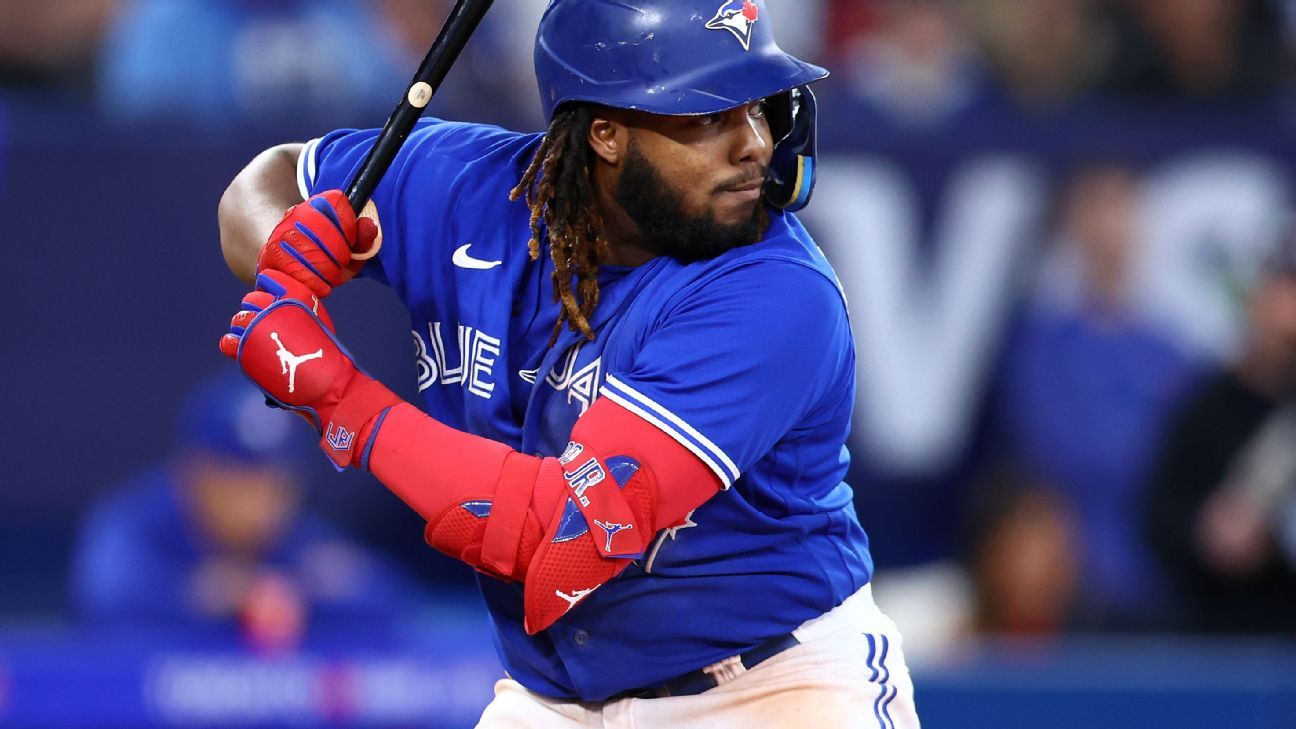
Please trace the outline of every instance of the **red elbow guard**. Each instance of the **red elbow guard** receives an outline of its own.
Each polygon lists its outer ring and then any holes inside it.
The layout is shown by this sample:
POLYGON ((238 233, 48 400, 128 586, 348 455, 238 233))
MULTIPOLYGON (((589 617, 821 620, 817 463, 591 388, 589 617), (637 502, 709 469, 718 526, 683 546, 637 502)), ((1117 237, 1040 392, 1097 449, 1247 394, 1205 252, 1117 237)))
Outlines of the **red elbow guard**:
POLYGON ((600 398, 575 425, 569 446, 559 459, 527 456, 496 442, 448 428, 405 403, 392 408, 375 430, 368 466, 379 479, 428 521, 424 538, 433 547, 490 575, 525 582, 526 629, 531 634, 548 627, 587 595, 616 575, 645 550, 658 530, 672 525, 721 489, 720 481, 697 457, 654 426, 613 402, 600 398))

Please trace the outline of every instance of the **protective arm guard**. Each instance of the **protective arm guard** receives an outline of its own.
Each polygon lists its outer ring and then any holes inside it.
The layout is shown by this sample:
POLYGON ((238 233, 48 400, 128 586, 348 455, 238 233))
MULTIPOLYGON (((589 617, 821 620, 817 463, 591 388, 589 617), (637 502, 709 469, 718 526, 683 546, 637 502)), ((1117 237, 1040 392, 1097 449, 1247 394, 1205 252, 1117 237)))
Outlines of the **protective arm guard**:
POLYGON ((550 626, 588 594, 620 573, 632 560, 642 555, 659 530, 674 525, 721 489, 720 481, 695 455, 653 425, 607 399, 600 399, 576 423, 568 446, 560 458, 527 456, 497 442, 451 429, 404 402, 387 410, 360 441, 369 443, 365 464, 386 486, 427 520, 425 539, 432 547, 495 577, 524 582, 525 629, 531 635, 550 626))
POLYGON ((558 459, 527 456, 494 441, 454 430, 419 412, 359 369, 334 335, 327 315, 300 283, 279 272, 266 272, 232 319, 229 333, 221 338, 221 347, 278 406, 303 414, 321 434, 320 448, 339 469, 357 465, 367 468, 429 522, 424 535, 430 545, 493 576, 525 582, 525 627, 531 634, 545 628, 642 554, 658 529, 671 526, 721 489, 719 478, 682 445, 645 420, 607 399, 599 400, 577 421, 567 448, 558 459))

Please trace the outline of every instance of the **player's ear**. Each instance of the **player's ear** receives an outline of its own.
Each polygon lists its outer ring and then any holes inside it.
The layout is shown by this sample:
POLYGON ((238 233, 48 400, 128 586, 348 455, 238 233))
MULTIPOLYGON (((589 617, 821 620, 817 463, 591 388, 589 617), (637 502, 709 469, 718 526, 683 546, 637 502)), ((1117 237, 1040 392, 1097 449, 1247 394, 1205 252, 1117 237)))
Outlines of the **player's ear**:
POLYGON ((618 165, 624 153, 625 147, 628 142, 628 129, 622 124, 606 116, 600 115, 595 115, 591 122, 588 137, 588 141, 595 155, 610 165, 618 165))

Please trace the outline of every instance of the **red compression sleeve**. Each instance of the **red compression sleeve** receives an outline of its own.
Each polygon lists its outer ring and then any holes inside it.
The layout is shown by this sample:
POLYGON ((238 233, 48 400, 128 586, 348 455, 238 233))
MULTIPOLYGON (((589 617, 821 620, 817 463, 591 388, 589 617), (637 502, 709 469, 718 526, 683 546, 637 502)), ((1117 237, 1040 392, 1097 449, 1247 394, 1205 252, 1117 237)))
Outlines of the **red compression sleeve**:
POLYGON ((449 555, 501 577, 520 580, 552 514, 563 496, 561 470, 556 461, 522 454, 498 442, 450 428, 404 402, 392 408, 379 423, 367 460, 368 469, 391 491, 428 521, 425 540, 438 547, 447 542, 463 545, 463 550, 449 555), (438 529, 458 532, 458 537, 437 533, 438 529), (541 479, 542 470, 551 472, 541 479))
MULTIPOLYGON (((383 421, 374 426, 380 433, 369 454, 366 467, 403 501, 426 519, 443 512, 447 505, 445 499, 455 497, 436 485, 443 480, 453 482, 459 487, 474 484, 492 485, 497 482, 507 461, 516 460, 540 462, 540 458, 520 453, 499 442, 454 429, 439 422, 406 402, 391 409, 383 421)), ((562 495, 561 484, 548 484, 550 488, 537 492, 533 509, 550 512, 562 495)), ((362 431, 361 442, 367 442, 372 435, 362 431)))

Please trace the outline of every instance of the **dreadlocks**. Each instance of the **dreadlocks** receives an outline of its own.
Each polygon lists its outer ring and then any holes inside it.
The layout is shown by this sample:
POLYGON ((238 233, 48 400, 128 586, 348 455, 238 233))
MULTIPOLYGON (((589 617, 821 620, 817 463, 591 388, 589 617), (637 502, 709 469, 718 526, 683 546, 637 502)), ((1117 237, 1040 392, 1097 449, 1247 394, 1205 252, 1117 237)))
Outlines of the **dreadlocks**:
POLYGON ((592 340, 595 336, 588 322, 599 300, 598 270, 600 260, 608 257, 609 249, 591 178, 593 153, 587 140, 593 116, 590 107, 577 105, 560 110, 555 114, 546 137, 534 154, 520 182, 510 191, 510 201, 524 197, 530 209, 531 236, 528 249, 532 260, 539 260, 542 226, 547 227, 554 269, 552 273, 556 301, 562 304, 550 341, 552 347, 564 325, 592 340))

